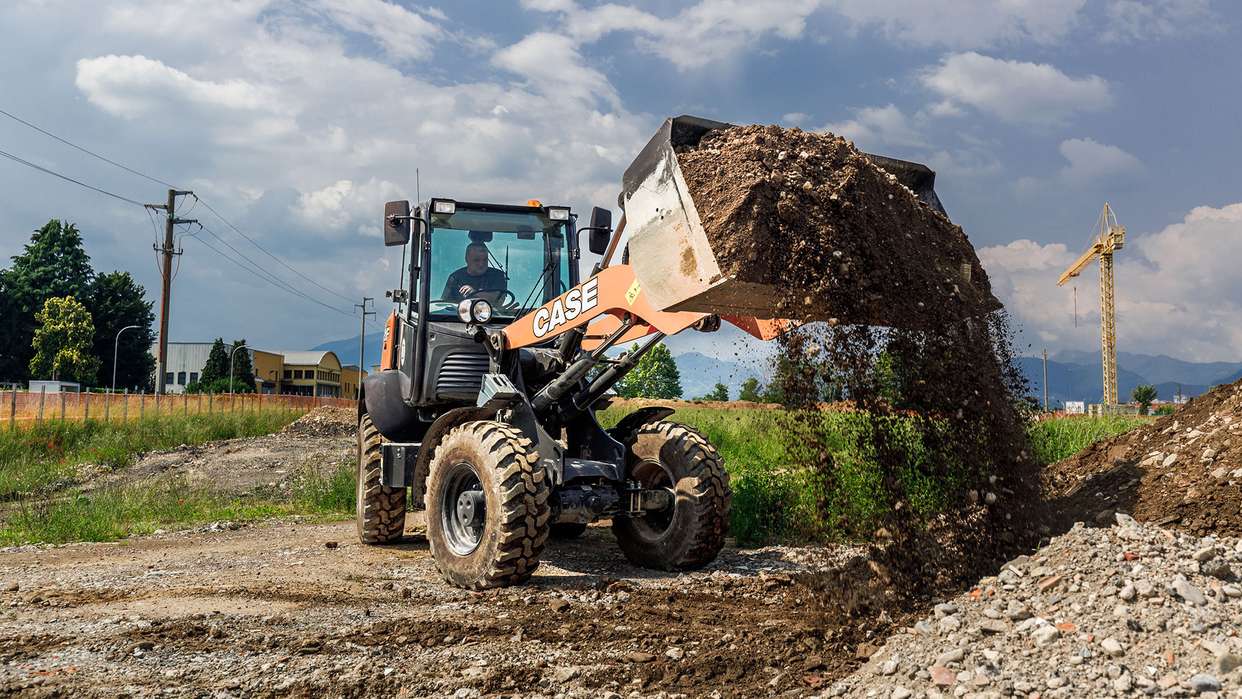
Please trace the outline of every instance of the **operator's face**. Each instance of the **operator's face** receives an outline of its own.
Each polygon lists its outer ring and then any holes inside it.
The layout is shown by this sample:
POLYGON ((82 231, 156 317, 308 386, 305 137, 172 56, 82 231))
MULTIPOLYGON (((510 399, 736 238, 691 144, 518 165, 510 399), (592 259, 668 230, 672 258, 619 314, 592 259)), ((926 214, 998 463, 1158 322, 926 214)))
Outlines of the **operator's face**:
POLYGON ((478 247, 472 247, 467 250, 465 259, 468 273, 476 276, 482 274, 487 268, 488 257, 486 249, 478 247))

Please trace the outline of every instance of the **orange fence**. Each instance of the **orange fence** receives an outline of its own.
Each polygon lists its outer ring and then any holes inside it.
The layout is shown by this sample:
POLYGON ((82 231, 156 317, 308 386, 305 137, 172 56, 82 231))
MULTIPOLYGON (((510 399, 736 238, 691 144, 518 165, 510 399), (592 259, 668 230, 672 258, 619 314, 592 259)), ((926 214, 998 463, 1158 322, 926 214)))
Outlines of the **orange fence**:
POLYGON ((98 421, 139 419, 147 416, 237 412, 276 409, 308 410, 325 405, 351 408, 357 404, 352 399, 266 394, 163 394, 40 392, 10 390, 2 393, 2 415, 10 431, 21 425, 36 424, 46 420, 98 421))

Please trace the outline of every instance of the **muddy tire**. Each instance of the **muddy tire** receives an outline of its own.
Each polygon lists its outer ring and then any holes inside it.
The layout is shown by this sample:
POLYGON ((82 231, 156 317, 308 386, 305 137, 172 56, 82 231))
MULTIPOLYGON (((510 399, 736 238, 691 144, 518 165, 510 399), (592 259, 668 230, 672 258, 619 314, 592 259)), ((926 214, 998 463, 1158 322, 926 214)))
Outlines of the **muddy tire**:
POLYGON ((723 545, 727 534, 731 494, 726 473, 717 450, 699 433, 676 423, 660 421, 642 425, 629 440, 631 477, 647 487, 670 487, 676 495, 673 510, 634 518, 614 518, 612 528, 622 551, 631 562, 644 567, 672 571, 698 568, 714 560, 723 545))
POLYGON ((427 535, 436 565, 448 583, 467 589, 485 589, 524 583, 534 572, 550 532, 549 485, 533 444, 518 430, 500 422, 478 421, 461 425, 448 432, 437 447, 431 461, 427 487, 427 535))
POLYGON ((359 539, 363 544, 374 545, 392 543, 401 539, 404 530, 406 506, 406 489, 386 487, 381 484, 382 470, 382 437, 365 412, 359 421, 358 434, 358 466, 356 490, 356 522, 359 539))
POLYGON ((561 540, 570 540, 580 538, 585 532, 588 525, 584 523, 570 522, 559 522, 551 525, 550 534, 551 538, 561 540))

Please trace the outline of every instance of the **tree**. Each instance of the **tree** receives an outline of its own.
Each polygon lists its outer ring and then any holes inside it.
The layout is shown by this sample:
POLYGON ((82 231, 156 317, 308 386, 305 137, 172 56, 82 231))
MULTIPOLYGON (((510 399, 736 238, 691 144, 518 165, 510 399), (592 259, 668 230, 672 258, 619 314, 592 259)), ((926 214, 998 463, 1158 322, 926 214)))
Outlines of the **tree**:
POLYGON ((640 358, 636 366, 616 386, 617 393, 624 397, 634 398, 638 397, 653 398, 679 398, 682 394, 679 372, 671 353, 665 345, 658 344, 640 358))
POLYGON ((117 386, 137 390, 150 388, 156 361, 149 351, 155 339, 151 328, 155 318, 151 302, 145 300, 145 291, 128 272, 119 271, 97 276, 92 283, 86 303, 91 313, 95 326, 94 355, 100 359, 110 381, 118 330, 134 324, 139 327, 125 331, 120 337, 116 376, 117 386))
POLYGON ((753 377, 748 377, 741 385, 739 395, 739 400, 753 402, 762 402, 761 387, 757 378, 753 377))
POLYGON ((701 400, 710 401, 715 401, 724 402, 729 400, 729 395, 728 386, 718 381, 710 392, 702 397, 701 400))
POLYGON ((1133 401, 1140 405, 1140 415, 1148 415, 1152 402, 1158 397, 1157 390, 1153 385, 1147 384, 1136 386, 1133 390, 1131 396, 1133 401))
MULTIPOLYGON (((234 381, 233 392, 243 392, 247 386, 252 391, 256 384, 249 349, 237 349, 232 355, 232 377, 234 381)), ((230 351, 243 345, 247 342, 243 339, 234 341, 230 351)))
POLYGON ((32 343, 34 354, 28 366, 32 375, 89 384, 94 381, 100 361, 90 353, 94 335, 94 329, 89 311, 79 302, 71 296, 62 296, 48 299, 34 318, 38 324, 32 343))
POLYGON ((5 298, 0 313, 0 377, 15 380, 26 379, 34 350, 32 342, 36 325, 35 317, 49 298, 70 296, 79 299, 85 299, 94 275, 78 229, 74 225, 53 219, 34 232, 22 255, 13 256, 13 268, 3 273, 3 294, 5 298))
POLYGON ((200 373, 199 384, 212 384, 216 381, 222 379, 227 380, 229 371, 229 351, 221 338, 216 338, 211 349, 206 363, 200 373))

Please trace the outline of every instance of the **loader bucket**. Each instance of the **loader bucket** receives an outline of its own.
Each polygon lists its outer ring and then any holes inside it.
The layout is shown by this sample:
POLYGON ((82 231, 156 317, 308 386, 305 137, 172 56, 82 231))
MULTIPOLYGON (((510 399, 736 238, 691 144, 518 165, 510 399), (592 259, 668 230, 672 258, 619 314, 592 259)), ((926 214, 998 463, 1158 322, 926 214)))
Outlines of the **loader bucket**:
MULTIPOLYGON (((652 306, 664 311, 691 311, 724 315, 772 318, 782 295, 788 292, 776 286, 748 281, 722 271, 676 156, 679 150, 696 147, 707 133, 733 125, 691 116, 668 118, 624 173, 621 197, 629 232, 629 261, 652 306)), ((916 163, 869 155, 872 161, 889 172, 933 210, 945 213, 934 191, 935 172, 916 163)), ((967 267, 979 265, 972 255, 970 260, 936 260, 939 267, 953 267, 954 273, 968 275, 967 267)), ((874 324, 887 325, 884 318, 869 318, 874 324)))

